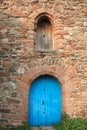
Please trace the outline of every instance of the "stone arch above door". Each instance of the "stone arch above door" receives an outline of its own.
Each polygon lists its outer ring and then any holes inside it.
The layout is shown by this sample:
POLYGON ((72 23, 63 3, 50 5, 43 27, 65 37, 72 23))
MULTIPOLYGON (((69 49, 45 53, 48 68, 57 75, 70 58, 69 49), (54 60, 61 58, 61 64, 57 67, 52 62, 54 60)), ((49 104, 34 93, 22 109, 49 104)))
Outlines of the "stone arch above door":
POLYGON ((62 69, 60 67, 56 66, 46 66, 48 65, 44 66, 39 67, 39 66, 31 68, 31 69, 22 76, 22 81, 26 83, 31 84, 34 79, 41 75, 45 75, 46 74, 51 75, 58 79, 62 86, 64 83, 64 73, 62 69))

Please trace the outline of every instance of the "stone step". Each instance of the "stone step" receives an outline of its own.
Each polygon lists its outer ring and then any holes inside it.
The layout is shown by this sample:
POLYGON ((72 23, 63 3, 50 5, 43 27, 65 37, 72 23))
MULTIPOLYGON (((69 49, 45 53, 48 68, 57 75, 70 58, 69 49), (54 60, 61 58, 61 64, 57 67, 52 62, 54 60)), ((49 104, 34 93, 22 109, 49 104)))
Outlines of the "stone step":
POLYGON ((39 126, 37 127, 31 127, 31 130, 56 130, 51 126, 39 126))

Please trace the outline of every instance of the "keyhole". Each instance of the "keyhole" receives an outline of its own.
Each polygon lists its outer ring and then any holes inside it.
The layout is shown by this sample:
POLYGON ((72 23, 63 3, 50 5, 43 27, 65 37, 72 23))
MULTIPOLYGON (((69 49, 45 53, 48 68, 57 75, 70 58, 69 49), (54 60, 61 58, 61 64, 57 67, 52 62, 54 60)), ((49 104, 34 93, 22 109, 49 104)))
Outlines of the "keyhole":
POLYGON ((45 35, 42 36, 45 37, 45 35))
POLYGON ((42 105, 44 105, 44 100, 42 100, 42 105))

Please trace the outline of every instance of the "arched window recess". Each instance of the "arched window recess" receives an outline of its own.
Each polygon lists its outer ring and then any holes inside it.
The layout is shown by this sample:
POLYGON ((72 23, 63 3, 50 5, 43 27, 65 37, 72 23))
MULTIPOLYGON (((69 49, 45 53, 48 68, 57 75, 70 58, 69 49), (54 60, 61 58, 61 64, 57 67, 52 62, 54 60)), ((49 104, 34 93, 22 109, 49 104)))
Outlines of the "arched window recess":
POLYGON ((53 50, 53 27, 52 22, 48 16, 44 14, 43 14, 39 16, 36 22, 36 30, 35 28, 36 32, 36 36, 35 49, 38 51, 49 51, 53 50))

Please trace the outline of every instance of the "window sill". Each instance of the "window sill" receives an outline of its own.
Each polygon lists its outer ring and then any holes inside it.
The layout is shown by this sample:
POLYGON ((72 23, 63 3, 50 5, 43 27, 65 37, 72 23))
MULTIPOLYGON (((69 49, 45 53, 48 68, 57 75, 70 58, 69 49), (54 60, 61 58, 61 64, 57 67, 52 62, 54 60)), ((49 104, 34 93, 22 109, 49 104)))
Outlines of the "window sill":
POLYGON ((58 50, 39 50, 35 49, 36 52, 41 53, 58 53, 58 50))

